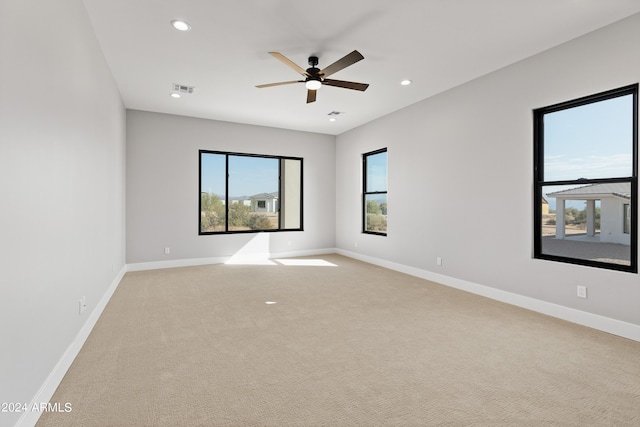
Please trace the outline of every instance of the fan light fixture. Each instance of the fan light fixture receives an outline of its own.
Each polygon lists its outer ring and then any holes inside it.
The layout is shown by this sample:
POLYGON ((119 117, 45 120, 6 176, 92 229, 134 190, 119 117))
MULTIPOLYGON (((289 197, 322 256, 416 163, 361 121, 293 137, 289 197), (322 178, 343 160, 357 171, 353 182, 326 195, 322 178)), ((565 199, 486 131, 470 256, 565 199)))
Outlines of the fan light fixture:
POLYGON ((191 27, 186 21, 178 20, 173 20, 172 19, 171 24, 176 30, 181 31, 188 31, 192 28, 191 27))
POLYGON ((312 103, 316 101, 317 91, 322 85, 325 85, 354 90, 360 91, 364 91, 368 88, 369 84, 338 80, 328 79, 329 76, 365 58, 358 51, 354 50, 349 54, 321 70, 317 68, 318 60, 318 56, 309 56, 308 61, 310 67, 305 70, 280 53, 276 52, 269 52, 272 56, 303 76, 303 80, 298 80, 257 85, 256 88, 263 88, 301 83, 304 83, 307 90, 307 104, 312 103))
POLYGON ((305 82, 305 84, 306 88, 310 90, 318 90, 321 86, 322 85, 320 80, 312 79, 310 79, 305 82))

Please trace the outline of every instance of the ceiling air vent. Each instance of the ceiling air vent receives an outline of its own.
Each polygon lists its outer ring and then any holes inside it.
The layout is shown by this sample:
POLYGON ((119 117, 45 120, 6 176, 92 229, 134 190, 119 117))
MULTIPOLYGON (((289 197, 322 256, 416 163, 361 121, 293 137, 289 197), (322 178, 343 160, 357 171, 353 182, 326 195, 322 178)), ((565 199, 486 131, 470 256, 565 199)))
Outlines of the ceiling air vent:
POLYGON ((176 92, 181 93, 185 93, 189 94, 193 93, 195 87, 191 86, 183 85, 174 83, 173 86, 173 90, 176 92))
POLYGON ((345 114, 344 112, 335 111, 335 110, 329 113, 328 114, 330 123, 331 122, 336 122, 338 116, 345 114))

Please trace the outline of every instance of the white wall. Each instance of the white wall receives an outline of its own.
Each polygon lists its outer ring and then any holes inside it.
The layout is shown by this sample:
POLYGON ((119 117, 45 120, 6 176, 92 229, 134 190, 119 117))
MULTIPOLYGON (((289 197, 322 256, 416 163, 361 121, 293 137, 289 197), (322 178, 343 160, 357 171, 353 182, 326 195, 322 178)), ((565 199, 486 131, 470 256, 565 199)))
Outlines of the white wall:
MULTIPOLYGON (((640 14, 478 79, 338 136, 336 150, 336 245, 342 250, 444 275, 453 278, 619 320, 640 326, 640 284, 639 275, 533 259, 533 138, 532 133, 533 109, 619 87, 640 81, 640 56, 635 54, 640 36, 640 14), (361 234, 361 153, 388 146, 388 237, 361 234), (576 284, 588 286, 588 299, 576 298, 576 284), (436 257, 442 257, 443 266, 436 266, 436 257)), ((418 86, 428 75, 411 76, 418 86)))
MULTIPOLYGON (((46 395, 38 393, 109 287, 124 268, 125 256, 124 234, 125 112, 118 91, 98 45, 81 0, 38 1, 32 0, 9 1, 0 0, 0 11, 0 272, 0 402, 30 402, 37 396, 48 399, 46 395), (87 310, 80 316, 78 301, 81 296, 86 296, 87 310)), ((22 413, 0 413, 0 425, 14 425, 22 413)))
POLYGON ((231 257, 236 254, 259 235, 254 234, 198 235, 198 203, 199 193, 198 158, 200 149, 259 154, 303 157, 303 210, 304 231, 272 232, 259 237, 261 244, 251 250, 273 253, 309 251, 334 247, 335 211, 334 197, 335 181, 335 136, 324 135, 155 113, 129 110, 127 114, 127 264, 231 257), (170 247, 170 255, 164 255, 164 247, 170 247))

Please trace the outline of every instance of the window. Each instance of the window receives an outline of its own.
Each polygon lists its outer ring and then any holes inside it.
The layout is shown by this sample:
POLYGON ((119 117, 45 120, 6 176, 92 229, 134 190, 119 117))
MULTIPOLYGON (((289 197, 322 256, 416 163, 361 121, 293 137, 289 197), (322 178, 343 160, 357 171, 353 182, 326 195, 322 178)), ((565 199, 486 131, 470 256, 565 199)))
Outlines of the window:
POLYGON ((301 158, 220 152, 200 150, 199 155, 200 175, 199 179, 200 201, 199 234, 238 233, 265 231, 281 231, 302 230, 302 167, 303 163, 301 158))
POLYGON ((534 257, 544 259, 632 272, 637 272, 637 157, 638 84, 617 89, 547 107, 534 110, 534 180, 535 184, 534 207, 534 257))
POLYGON ((363 232, 372 234, 387 235, 387 148, 363 154, 363 232))

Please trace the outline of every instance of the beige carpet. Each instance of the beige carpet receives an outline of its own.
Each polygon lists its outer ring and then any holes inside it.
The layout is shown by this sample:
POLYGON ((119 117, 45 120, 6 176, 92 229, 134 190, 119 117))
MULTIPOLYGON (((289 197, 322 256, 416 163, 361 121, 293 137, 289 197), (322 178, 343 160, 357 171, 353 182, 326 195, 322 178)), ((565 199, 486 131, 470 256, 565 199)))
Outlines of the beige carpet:
POLYGON ((218 265, 127 273, 85 345, 51 401, 72 404, 71 413, 44 413, 38 426, 534 426, 640 426, 640 344, 337 255, 323 256, 324 265, 218 265))

